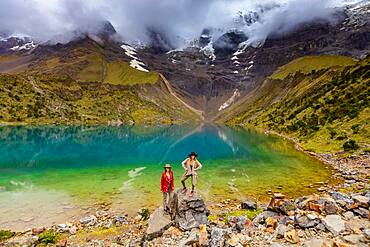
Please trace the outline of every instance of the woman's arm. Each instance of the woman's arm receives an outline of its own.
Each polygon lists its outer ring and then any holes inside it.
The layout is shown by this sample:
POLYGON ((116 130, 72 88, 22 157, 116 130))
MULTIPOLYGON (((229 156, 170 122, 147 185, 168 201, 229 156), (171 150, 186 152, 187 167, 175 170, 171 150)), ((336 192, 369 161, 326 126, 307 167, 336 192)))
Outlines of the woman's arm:
POLYGON ((171 191, 174 191, 174 176, 172 171, 171 174, 172 177, 171 182, 171 191))
POLYGON ((200 160, 196 160, 198 165, 198 167, 194 170, 198 170, 202 168, 202 164, 198 161, 200 160))
POLYGON ((188 168, 187 164, 188 158, 187 158, 181 163, 183 168, 186 170, 188 170, 188 168))
POLYGON ((160 184, 160 190, 163 191, 162 188, 163 188, 164 178, 163 174, 164 176, 163 172, 161 177, 160 184))

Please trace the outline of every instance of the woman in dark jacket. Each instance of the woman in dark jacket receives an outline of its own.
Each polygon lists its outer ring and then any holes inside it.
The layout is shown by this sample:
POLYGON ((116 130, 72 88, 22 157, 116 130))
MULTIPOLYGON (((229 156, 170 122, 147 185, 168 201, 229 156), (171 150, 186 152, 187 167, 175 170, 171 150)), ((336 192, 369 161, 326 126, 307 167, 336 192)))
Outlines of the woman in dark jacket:
POLYGON ((161 178, 160 187, 163 197, 163 208, 165 212, 172 213, 171 207, 173 198, 174 186, 174 179, 173 172, 172 172, 170 164, 166 164, 164 168, 165 169, 163 173, 161 178))

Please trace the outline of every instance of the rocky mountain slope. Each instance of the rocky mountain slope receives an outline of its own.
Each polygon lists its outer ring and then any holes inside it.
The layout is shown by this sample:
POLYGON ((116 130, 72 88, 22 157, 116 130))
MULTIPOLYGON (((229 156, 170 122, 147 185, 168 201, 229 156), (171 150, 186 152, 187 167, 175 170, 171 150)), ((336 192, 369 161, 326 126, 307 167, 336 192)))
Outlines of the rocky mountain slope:
MULTIPOLYGON (((204 29, 197 40, 188 43, 188 47, 180 50, 174 50, 166 34, 155 30, 148 30, 151 40, 147 46, 133 46, 117 41, 114 27, 109 23, 104 24, 101 31, 96 34, 86 34, 66 44, 38 43, 30 39, 8 38, 0 40, 0 73, 12 74, 6 76, 8 85, 10 76, 22 77, 25 84, 32 88, 32 82, 47 78, 51 81, 68 81, 77 87, 85 86, 80 90, 107 90, 102 88, 111 87, 113 91, 129 91, 136 95, 137 101, 130 99, 134 106, 142 104, 154 104, 156 120, 139 119, 133 120, 133 116, 123 119, 123 115, 131 115, 131 110, 116 112, 106 119, 92 110, 90 118, 97 122, 117 121, 130 122, 162 122, 160 115, 166 115, 164 122, 181 122, 194 119, 210 121, 222 121, 230 119, 244 111, 249 111, 251 99, 258 97, 258 92, 265 84, 266 79, 280 67, 298 58, 316 55, 344 57, 356 59, 363 59, 370 49, 369 34, 370 4, 365 1, 360 4, 354 5, 337 11, 335 22, 319 20, 303 24, 285 33, 272 33, 265 39, 249 43, 249 38, 241 29, 259 21, 262 13, 279 6, 268 6, 252 12, 244 13, 238 12, 235 19, 236 28, 225 30, 204 29)), ((19 105, 15 106, 13 95, 7 96, 5 87, 3 93, 4 104, 9 104, 13 110, 3 107, 3 121, 24 121, 28 119, 27 115, 15 116, 12 111, 19 112, 19 105)), ((84 119, 83 108, 70 110, 84 119)), ((63 122, 72 120, 56 118, 53 122, 63 122)), ((118 109, 117 103, 113 103, 109 109, 118 109)), ((21 106, 26 102, 20 97, 21 106)), ((72 103, 70 99, 66 99, 64 103, 72 103)), ((108 110, 93 106, 101 111, 108 110)), ((96 100, 88 96, 95 104, 96 100)), ((44 113, 47 119, 49 113, 44 113)))
POLYGON ((349 57, 327 56, 302 57, 282 67, 264 81, 262 85, 254 91, 248 99, 235 109, 240 112, 235 115, 235 111, 231 113, 232 117, 225 116, 230 124, 243 124, 248 126, 272 130, 298 139, 305 149, 323 153, 359 150, 357 151, 369 150, 370 130, 370 96, 369 92, 370 80, 370 57, 360 60, 355 60, 349 57))
POLYGON ((122 45, 106 40, 105 47, 90 38, 83 38, 64 45, 40 45, 31 52, 24 53, 24 51, 10 52, 1 56, 0 69, 2 73, 0 77, 1 122, 54 123, 109 123, 113 124, 128 123, 176 123, 199 119, 200 116, 187 107, 183 103, 174 93, 158 72, 148 70, 142 62, 135 56, 135 49, 127 45, 122 45))

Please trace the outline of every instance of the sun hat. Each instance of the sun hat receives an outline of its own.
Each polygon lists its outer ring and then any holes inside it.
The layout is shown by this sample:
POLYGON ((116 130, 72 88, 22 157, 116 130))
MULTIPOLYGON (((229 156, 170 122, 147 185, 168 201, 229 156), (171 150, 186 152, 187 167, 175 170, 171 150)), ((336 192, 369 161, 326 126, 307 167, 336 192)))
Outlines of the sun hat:
POLYGON ((169 164, 167 164, 163 167, 166 168, 171 168, 171 165, 169 164))
POLYGON ((197 157, 199 155, 195 152, 191 152, 188 156, 188 157, 193 156, 197 157))

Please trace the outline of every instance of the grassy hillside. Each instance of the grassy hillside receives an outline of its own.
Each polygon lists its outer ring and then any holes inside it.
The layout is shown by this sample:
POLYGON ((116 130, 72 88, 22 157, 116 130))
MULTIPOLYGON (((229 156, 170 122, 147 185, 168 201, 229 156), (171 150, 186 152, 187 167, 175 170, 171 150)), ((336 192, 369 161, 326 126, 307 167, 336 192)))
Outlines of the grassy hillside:
POLYGON ((63 123, 67 124, 80 123, 141 123, 145 124, 174 123, 196 120, 199 118, 170 93, 156 71, 143 72, 129 66, 130 58, 125 55, 123 50, 117 43, 109 43, 103 46, 90 39, 83 39, 63 45, 39 47, 28 60, 24 60, 22 55, 16 55, 10 58, 0 56, 0 70, 11 74, 0 73, 0 123, 63 123), (23 70, 12 70, 14 65, 22 66, 23 70))
POLYGON ((233 116, 227 122, 231 124, 242 124, 246 126, 273 130, 298 139, 304 148, 321 153, 334 152, 344 152, 348 153, 355 152, 370 151, 370 57, 357 62, 350 58, 338 57, 317 57, 299 58, 282 67, 276 72, 241 105, 237 114, 233 116))
POLYGON ((357 61, 351 57, 341 56, 307 56, 296 59, 289 63, 283 66, 279 67, 277 71, 272 74, 270 78, 275 79, 285 79, 289 75, 294 73, 299 72, 303 74, 309 74, 314 71, 319 70, 336 67, 341 67, 345 66, 352 65, 357 61))
POLYGON ((161 89, 159 80, 157 85, 146 85, 119 87, 106 83, 92 82, 88 83, 77 82, 68 77, 51 77, 50 75, 30 76, 12 75, 0 74, 0 123, 31 123, 38 124, 61 123, 67 124, 80 123, 94 124, 101 123, 142 123, 146 124, 171 123, 178 123, 197 119, 196 116, 169 94, 161 89))
POLYGON ((104 79, 104 82, 116 85, 132 85, 144 83, 148 83, 153 84, 157 82, 159 78, 158 72, 146 72, 140 71, 134 68, 130 67, 128 63, 120 61, 116 61, 107 64, 106 71, 106 75, 104 79))

